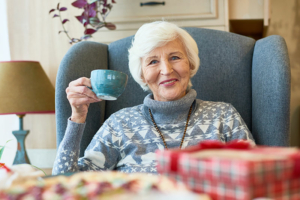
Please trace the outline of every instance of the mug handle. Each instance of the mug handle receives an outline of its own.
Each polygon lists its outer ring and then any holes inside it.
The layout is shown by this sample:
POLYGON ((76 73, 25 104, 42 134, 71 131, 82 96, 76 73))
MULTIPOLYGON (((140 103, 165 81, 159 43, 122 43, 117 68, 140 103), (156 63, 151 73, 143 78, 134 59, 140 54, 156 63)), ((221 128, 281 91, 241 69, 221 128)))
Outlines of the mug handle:
MULTIPOLYGON (((85 86, 88 88, 94 92, 92 88, 92 87, 85 86)), ((91 77, 90 80, 92 80, 91 77)))
POLYGON ((95 92, 92 88, 92 87, 85 86, 88 88, 93 92, 95 93, 95 92))

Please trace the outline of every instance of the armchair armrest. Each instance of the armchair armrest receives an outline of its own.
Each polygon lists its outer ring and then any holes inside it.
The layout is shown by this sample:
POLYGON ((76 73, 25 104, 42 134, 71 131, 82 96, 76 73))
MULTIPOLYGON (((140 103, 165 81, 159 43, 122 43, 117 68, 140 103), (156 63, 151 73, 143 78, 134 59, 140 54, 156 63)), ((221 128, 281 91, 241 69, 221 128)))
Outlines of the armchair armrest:
POLYGON ((290 104, 290 84, 291 80, 290 70, 290 66, 287 47, 284 39, 280 36, 270 36, 257 41, 254 50, 252 69, 252 131, 255 141, 259 144, 278 146, 288 146, 289 144, 290 104))

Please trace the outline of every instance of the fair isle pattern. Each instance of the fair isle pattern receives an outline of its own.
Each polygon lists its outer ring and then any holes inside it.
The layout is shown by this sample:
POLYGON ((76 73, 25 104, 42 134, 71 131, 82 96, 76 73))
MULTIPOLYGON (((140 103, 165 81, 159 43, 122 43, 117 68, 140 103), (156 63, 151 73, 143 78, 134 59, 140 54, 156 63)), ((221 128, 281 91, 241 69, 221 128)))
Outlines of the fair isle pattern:
MULTIPOLYGON (((85 152, 84 157, 78 159, 79 154, 78 145, 71 145, 64 141, 59 148, 57 157, 54 165, 53 174, 78 171, 95 170, 116 170, 129 173, 134 172, 157 173, 156 168, 157 164, 155 154, 156 149, 165 149, 159 134, 155 129, 150 118, 143 113, 144 105, 143 104, 129 108, 125 108, 115 113, 108 118, 96 134, 85 152)), ((232 105, 227 103, 196 100, 193 103, 193 109, 182 148, 194 145, 204 140, 218 140, 223 142, 227 142, 236 139, 241 139, 250 140, 254 142, 252 136, 241 117, 232 105)), ((185 119, 173 124, 156 122, 164 137, 169 149, 179 147, 186 123, 185 119)))

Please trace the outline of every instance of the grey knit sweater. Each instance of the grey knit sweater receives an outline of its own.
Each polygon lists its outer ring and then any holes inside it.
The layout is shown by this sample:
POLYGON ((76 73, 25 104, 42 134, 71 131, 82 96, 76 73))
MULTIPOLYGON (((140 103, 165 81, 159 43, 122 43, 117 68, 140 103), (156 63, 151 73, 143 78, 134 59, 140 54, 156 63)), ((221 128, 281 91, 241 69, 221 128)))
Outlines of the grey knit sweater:
POLYGON ((182 139, 190 106, 192 105, 192 111, 182 148, 196 144, 204 140, 218 140, 224 142, 230 141, 236 139, 243 139, 252 141, 254 143, 253 137, 239 114, 231 104, 220 102, 203 101, 196 98, 197 94, 195 90, 191 89, 184 97, 176 101, 162 102, 153 100, 152 93, 145 97, 143 104, 129 108, 125 108, 111 115, 104 123, 95 135, 85 152, 83 157, 79 159, 79 147, 85 124, 78 124, 69 120, 65 135, 59 147, 53 170, 53 174, 79 171, 94 170, 117 170, 125 172, 139 172, 156 173, 156 166, 155 151, 158 149, 164 149, 164 145, 151 120, 148 109, 150 108, 155 121, 164 137, 168 148, 178 148, 182 139))

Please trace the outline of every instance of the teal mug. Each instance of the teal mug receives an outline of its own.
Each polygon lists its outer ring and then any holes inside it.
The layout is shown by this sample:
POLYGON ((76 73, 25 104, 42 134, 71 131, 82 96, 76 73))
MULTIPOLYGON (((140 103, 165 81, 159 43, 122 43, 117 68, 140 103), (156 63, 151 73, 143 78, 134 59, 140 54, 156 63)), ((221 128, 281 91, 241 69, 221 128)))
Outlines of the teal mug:
POLYGON ((123 92, 124 91, 127 84, 128 78, 127 74, 124 73, 119 71, 111 70, 106 70, 101 69, 97 70, 92 70, 91 75, 90 80, 91 78, 92 91, 96 94, 99 99, 108 100, 116 100, 123 92))

